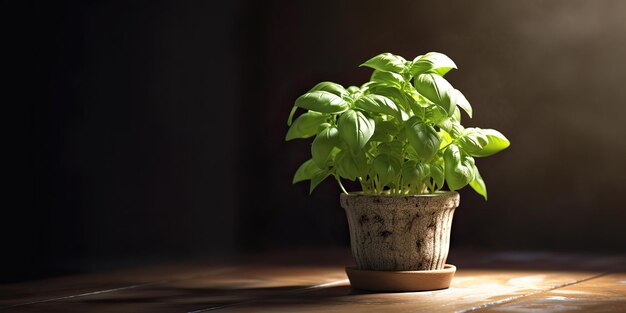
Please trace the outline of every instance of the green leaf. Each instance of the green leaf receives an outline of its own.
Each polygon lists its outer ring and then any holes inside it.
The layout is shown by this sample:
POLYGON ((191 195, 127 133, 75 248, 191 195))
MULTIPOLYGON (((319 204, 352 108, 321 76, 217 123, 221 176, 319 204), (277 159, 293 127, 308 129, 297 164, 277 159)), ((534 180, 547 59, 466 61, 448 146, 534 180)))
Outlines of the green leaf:
POLYGON ((305 161, 297 170, 293 178, 293 179, 292 183, 296 184, 295 183, 306 180, 310 180, 314 175, 322 170, 314 163, 312 159, 308 159, 310 160, 305 161))
POLYGON ((451 124, 451 128, 448 132, 452 138, 459 138, 463 133, 465 129, 460 123, 456 122, 455 122, 451 124))
POLYGON ((452 119, 444 109, 438 106, 433 106, 426 111, 426 116, 427 120, 448 131, 451 127, 451 123, 453 123, 452 119))
POLYGON ((382 85, 382 84, 378 82, 373 82, 369 81, 365 83, 360 87, 361 91, 366 91, 372 87, 373 86, 377 86, 382 85))
POLYGON ((424 55, 413 61, 411 66, 410 71, 412 75, 416 76, 423 73, 430 72, 434 72, 441 76, 443 76, 449 71, 454 68, 455 69, 457 68, 456 64, 447 56, 444 54, 436 52, 431 52, 424 55))
POLYGON ((482 133, 486 136, 488 141, 486 145, 479 151, 471 153, 472 156, 477 157, 484 157, 492 155, 500 151, 505 149, 510 146, 509 140, 502 134, 496 130, 492 129, 481 129, 482 133))
POLYGON ((317 131, 316 133, 320 133, 321 132, 325 129, 333 126, 331 125, 333 124, 331 124, 327 122, 323 123, 322 123, 318 126, 317 131))
POLYGON ((392 72, 390 72, 375 70, 372 75, 370 79, 373 82, 378 82, 383 84, 389 86, 401 89, 405 85, 405 81, 402 75, 392 72))
POLYGON ((405 183, 411 183, 419 181, 419 177, 417 169, 416 169, 418 162, 414 160, 409 160, 407 161, 406 161, 402 164, 401 173, 403 179, 405 183))
POLYGON ((420 161, 420 159, 417 155, 414 148, 409 144, 408 144, 404 146, 405 150, 405 158, 411 160, 420 161))
POLYGON ((337 173, 342 177, 353 181, 359 177, 364 177, 367 175, 368 169, 367 159, 364 153, 360 153, 355 156, 347 151, 343 150, 338 153, 336 159, 336 163, 337 173))
POLYGON ((412 105, 415 101, 413 98, 407 95, 402 91, 396 88, 385 85, 375 84, 377 85, 371 85, 368 89, 368 94, 374 94, 384 96, 390 99, 397 105, 401 115, 402 120, 408 119, 408 116, 406 112, 408 112, 412 109, 412 105))
POLYGON ((295 105, 301 108, 310 110, 322 113, 340 113, 346 111, 349 107, 349 103, 339 96, 336 95, 327 91, 314 91, 305 94, 296 99, 295 105))
POLYGON ((339 136, 348 146, 351 150, 353 154, 357 154, 367 143, 374 133, 375 127, 374 121, 369 119, 361 112, 353 110, 348 110, 340 116, 338 122, 339 136))
POLYGON ((474 167, 475 179, 468 184, 480 195, 483 196, 486 201, 487 199, 487 189, 484 181, 479 172, 477 167, 474 164, 474 167))
POLYGON ((457 106, 454 113, 450 118, 457 122, 461 122, 461 115, 458 104, 457 106))
POLYGON ((360 88, 356 86, 351 86, 347 88, 347 91, 351 94, 353 95, 359 92, 360 92, 360 88))
POLYGON ((401 169, 401 164, 400 160, 393 156, 388 154, 379 154, 374 160, 372 164, 373 170, 377 175, 379 179, 380 184, 384 186, 395 180, 401 169))
POLYGON ((358 108, 371 112, 376 113, 380 113, 390 115, 395 117, 401 119, 400 111, 394 102, 390 99, 384 96, 372 94, 363 96, 356 100, 355 105, 358 108))
POLYGON ((432 178, 435 185, 435 190, 439 190, 443 187, 445 178, 444 172, 444 168, 440 165, 436 164, 431 164, 430 167, 430 175, 432 178))
MULTIPOLYGON (((467 113, 470 118, 472 118, 473 111, 471 106, 469 102, 466 98, 459 90, 455 89, 454 92, 454 98, 456 102, 456 105, 461 108, 467 113)), ((460 121, 460 115, 456 120, 460 121)))
POLYGON ((464 153, 463 154, 457 145, 451 143, 444 153, 443 157, 445 164, 445 178, 451 191, 457 190, 462 188, 475 179, 474 170, 474 159, 470 156, 464 153))
POLYGON ((311 111, 301 115, 293 122, 286 135, 285 140, 289 141, 296 138, 308 138, 313 136, 318 133, 318 129, 320 125, 324 122, 326 118, 324 114, 319 113, 311 111))
POLYGON ((395 140, 396 141, 385 142, 387 143, 382 143, 377 146, 377 154, 387 154, 392 155, 400 159, 402 156, 402 142, 395 140))
POLYGON ((393 121, 381 121, 376 123, 375 129, 374 133, 370 139, 370 141, 389 142, 393 140, 395 135, 399 132, 398 127, 393 121))
POLYGON ((406 136, 410 145, 413 147, 419 159, 425 162, 429 161, 434 157, 438 150, 441 140, 436 130, 430 125, 426 124, 417 117, 413 117, 407 121, 406 132, 406 136))
POLYGON ((326 91, 341 97, 342 96, 348 95, 349 93, 344 87, 339 84, 333 82, 325 81, 326 82, 321 82, 314 86, 309 92, 320 91, 326 91))
POLYGON ((451 131, 451 130, 453 126, 452 126, 454 122, 452 118, 446 118, 436 123, 437 127, 438 125, 440 129, 442 129, 447 132, 451 131))
POLYGON ((455 94, 455 90, 449 82, 439 75, 431 73, 424 73, 426 74, 421 74, 415 77, 414 81, 415 89, 426 98, 435 104, 443 108, 447 112, 449 116, 452 116, 456 107, 455 94))
MULTIPOLYGON (((414 116, 418 116, 419 118, 424 119, 426 111, 425 109, 427 106, 422 103, 421 100, 428 101, 427 99, 420 95, 414 89, 410 93, 405 95, 406 103, 404 107, 407 112, 411 112, 412 110, 414 116)), ((414 88, 411 86, 412 90, 414 88)))
POLYGON ((335 127, 330 127, 321 131, 315 138, 311 146, 311 150, 312 158, 316 165, 320 168, 326 168, 329 157, 333 148, 337 146, 339 142, 339 138, 338 129, 335 127))
POLYGON ((460 137, 457 138, 457 142, 464 151, 471 155, 478 153, 488 144, 488 136, 484 135, 481 129, 477 128, 465 128, 460 137))
POLYGON ((430 173, 429 167, 423 163, 412 160, 410 160, 403 163, 401 173, 402 173, 402 177, 405 183, 409 183, 413 185, 420 185, 429 177, 430 173))
POLYGON ((329 170, 324 170, 315 174, 311 179, 310 186, 310 191, 309 189, 310 195, 316 187, 324 180, 333 173, 329 170))
POLYGON ((429 100, 425 97, 417 92, 417 91, 414 87, 409 91, 411 96, 417 103, 420 107, 424 108, 428 108, 435 103, 429 100))
POLYGON ((442 129, 439 133, 440 135, 441 141, 439 149, 441 150, 442 149, 448 145, 453 142, 453 140, 449 133, 446 131, 442 129))
POLYGON ((405 70, 405 66, 406 60, 400 56, 394 55, 390 53, 382 53, 370 59, 364 63, 360 65, 372 68, 376 70, 391 72, 400 73, 405 70))

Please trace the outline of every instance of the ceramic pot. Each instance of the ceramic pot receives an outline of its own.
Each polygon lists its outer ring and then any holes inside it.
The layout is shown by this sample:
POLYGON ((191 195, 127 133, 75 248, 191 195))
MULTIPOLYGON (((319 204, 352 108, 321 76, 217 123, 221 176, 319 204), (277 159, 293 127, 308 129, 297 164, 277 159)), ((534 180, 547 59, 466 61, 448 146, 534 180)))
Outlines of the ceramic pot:
POLYGON ((452 219, 454 211, 458 207, 460 199, 458 192, 439 192, 432 194, 404 196, 396 196, 352 194, 340 194, 341 206, 345 209, 349 225, 352 251, 358 270, 377 271, 424 271, 443 270, 448 254, 452 219))

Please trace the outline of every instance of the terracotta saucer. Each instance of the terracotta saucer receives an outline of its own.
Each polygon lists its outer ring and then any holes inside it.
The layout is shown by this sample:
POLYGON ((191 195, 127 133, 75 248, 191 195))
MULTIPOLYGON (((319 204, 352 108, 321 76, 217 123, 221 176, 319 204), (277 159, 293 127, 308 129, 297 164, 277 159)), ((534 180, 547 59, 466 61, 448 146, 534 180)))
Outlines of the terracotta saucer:
POLYGON ((414 271, 383 271, 361 270, 354 267, 346 267, 346 272, 353 288, 375 291, 405 292, 410 291, 422 291, 444 289, 449 288, 452 279, 456 271, 455 265, 445 264, 444 268, 440 270, 414 271))

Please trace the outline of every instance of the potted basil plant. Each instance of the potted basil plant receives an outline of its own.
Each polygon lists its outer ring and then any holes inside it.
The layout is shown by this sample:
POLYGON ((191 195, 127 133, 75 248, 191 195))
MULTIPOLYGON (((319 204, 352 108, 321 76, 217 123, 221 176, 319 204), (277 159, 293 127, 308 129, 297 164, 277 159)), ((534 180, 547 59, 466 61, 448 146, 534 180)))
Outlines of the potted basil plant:
POLYGON ((388 53, 377 55, 361 65, 373 69, 370 80, 361 86, 344 87, 334 82, 321 82, 297 99, 289 117, 286 140, 314 137, 311 146, 311 157, 296 170, 293 183, 310 180, 310 193, 321 182, 328 178, 335 179, 343 191, 339 199, 346 212, 349 224, 352 252, 357 265, 346 269, 353 287, 372 290, 397 291, 447 289, 454 274, 454 266, 445 264, 448 253, 452 216, 459 203, 459 195, 456 191, 468 185, 487 200, 487 188, 475 162, 476 158, 488 157, 510 146, 506 137, 496 130, 461 126, 462 110, 470 119, 474 111, 465 96, 445 79, 444 75, 457 67, 451 59, 442 53, 430 52, 410 60, 388 53), (341 180, 358 181, 361 191, 347 192, 341 180), (305 111, 294 119, 298 109, 305 111))

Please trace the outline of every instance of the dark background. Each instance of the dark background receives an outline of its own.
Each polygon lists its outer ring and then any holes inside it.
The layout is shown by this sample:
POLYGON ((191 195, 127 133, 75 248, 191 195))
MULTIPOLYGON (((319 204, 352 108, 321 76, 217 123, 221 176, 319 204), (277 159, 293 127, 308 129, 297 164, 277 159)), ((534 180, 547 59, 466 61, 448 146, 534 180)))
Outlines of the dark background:
POLYGON ((202 257, 216 258, 291 247, 348 247, 347 223, 338 202, 339 189, 333 181, 324 182, 311 197, 306 183, 291 185, 291 177, 300 163, 309 158, 309 140, 284 142, 286 119, 295 98, 321 80, 331 80, 347 85, 364 83, 371 71, 356 66, 380 52, 391 52, 410 58, 432 50, 448 54, 460 67, 446 76, 474 104, 475 118, 463 124, 499 129, 511 140, 513 146, 501 154, 477 161, 490 191, 488 203, 468 189, 463 191, 453 230, 452 249, 545 250, 609 253, 626 253, 624 193, 626 145, 626 1, 408 1, 239 1, 38 1, 2 2, 2 19, 4 142, 6 188, 2 211, 2 283, 56 275, 106 269, 161 261, 202 257))

